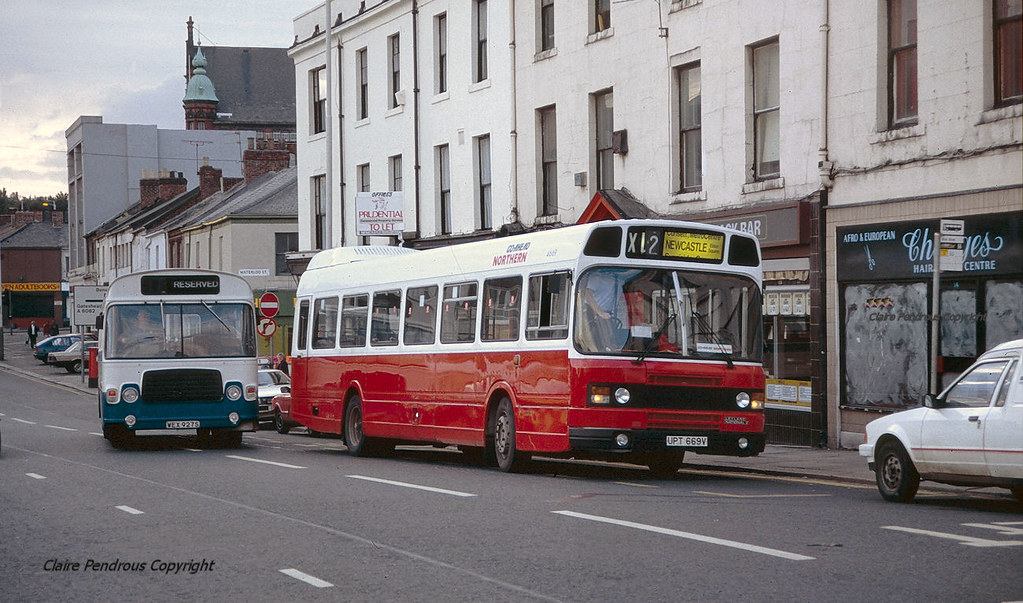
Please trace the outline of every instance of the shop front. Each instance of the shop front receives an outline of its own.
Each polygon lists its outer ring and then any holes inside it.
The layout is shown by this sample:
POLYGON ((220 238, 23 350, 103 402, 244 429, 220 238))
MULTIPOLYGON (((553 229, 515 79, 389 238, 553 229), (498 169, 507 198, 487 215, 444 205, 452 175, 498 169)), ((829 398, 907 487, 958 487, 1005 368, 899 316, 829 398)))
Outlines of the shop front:
POLYGON ((880 412, 900 410, 915 406, 936 382, 939 390, 988 349, 1002 342, 1023 337, 1023 212, 1013 211, 972 215, 953 215, 948 218, 962 221, 961 270, 950 270, 939 262, 938 311, 934 313, 934 259, 942 255, 941 218, 916 220, 865 223, 835 228, 839 360, 837 386, 842 422, 841 431, 851 434, 880 412), (937 325, 937 350, 932 345, 931 324, 937 325))

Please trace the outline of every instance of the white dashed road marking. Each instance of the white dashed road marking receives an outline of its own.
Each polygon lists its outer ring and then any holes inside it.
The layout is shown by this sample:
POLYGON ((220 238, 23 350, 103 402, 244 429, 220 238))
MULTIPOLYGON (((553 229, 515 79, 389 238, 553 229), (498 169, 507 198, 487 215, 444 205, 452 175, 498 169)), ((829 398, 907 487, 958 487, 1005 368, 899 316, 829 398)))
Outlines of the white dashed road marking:
POLYGON ((560 515, 631 528, 712 544, 734 548, 742 550, 781 558, 796 561, 814 560, 816 558, 770 548, 681 531, 622 520, 561 510, 552 512, 560 515))
POLYGON ((357 475, 348 475, 349 478, 362 480, 402 487, 426 491, 460 497, 473 497, 478 496, 475 494, 462 492, 432 487, 395 481, 379 478, 357 475))
POLYGON ((333 584, 300 571, 292 568, 278 570, 282 573, 289 576, 318 588, 325 588, 334 586, 333 584))

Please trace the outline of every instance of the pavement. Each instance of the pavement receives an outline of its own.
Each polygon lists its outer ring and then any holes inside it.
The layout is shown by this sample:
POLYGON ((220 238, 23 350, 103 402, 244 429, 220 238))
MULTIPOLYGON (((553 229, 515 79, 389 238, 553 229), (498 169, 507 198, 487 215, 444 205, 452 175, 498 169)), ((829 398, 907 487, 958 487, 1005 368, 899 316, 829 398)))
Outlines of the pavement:
MULTIPOLYGON (((847 483, 874 484, 874 474, 868 470, 866 460, 854 450, 842 449, 832 449, 768 444, 765 451, 758 456, 745 458, 714 455, 686 454, 686 466, 690 468, 702 468, 743 473, 809 478, 847 483)), ((24 331, 15 331, 5 330, 3 336, 4 346, 4 360, 0 361, 0 379, 7 373, 14 373, 49 382, 54 385, 92 395, 96 395, 96 389, 88 387, 88 378, 81 375, 68 373, 65 369, 44 365, 33 357, 31 348, 26 344, 24 331)))

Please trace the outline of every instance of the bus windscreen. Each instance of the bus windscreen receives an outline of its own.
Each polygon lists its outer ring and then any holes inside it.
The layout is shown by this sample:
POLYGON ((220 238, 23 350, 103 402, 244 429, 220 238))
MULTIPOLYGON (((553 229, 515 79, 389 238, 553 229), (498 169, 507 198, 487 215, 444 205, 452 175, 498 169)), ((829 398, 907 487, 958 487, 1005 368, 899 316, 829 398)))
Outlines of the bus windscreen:
POLYGON ((159 304, 128 304, 111 306, 106 321, 106 344, 105 357, 110 359, 233 357, 255 357, 253 315, 246 305, 238 303, 163 303, 159 304))

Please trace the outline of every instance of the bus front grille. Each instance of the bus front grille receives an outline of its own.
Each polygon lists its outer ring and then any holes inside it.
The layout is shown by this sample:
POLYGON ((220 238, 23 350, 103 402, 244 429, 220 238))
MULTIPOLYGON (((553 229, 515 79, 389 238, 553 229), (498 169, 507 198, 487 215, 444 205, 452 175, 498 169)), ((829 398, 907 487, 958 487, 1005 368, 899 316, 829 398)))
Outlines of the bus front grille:
POLYGON ((220 371, 211 369, 170 369, 148 371, 143 375, 141 400, 145 403, 194 402, 220 402, 223 398, 223 385, 220 371))

